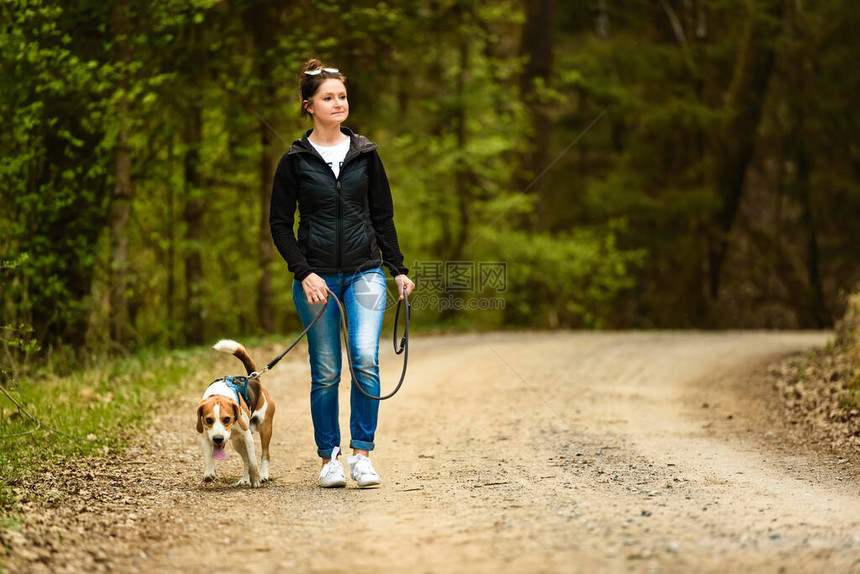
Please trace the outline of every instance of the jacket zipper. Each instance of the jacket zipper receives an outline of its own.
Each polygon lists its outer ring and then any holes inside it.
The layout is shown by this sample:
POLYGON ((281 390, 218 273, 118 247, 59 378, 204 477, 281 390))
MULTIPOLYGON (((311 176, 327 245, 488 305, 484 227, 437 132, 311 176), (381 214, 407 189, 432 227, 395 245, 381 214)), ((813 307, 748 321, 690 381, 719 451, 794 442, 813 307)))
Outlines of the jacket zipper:
POLYGON ((342 209, 341 204, 342 203, 340 195, 341 187, 339 175, 336 179, 336 187, 337 191, 336 204, 337 205, 336 212, 337 221, 336 226, 337 264, 338 273, 341 274, 341 237, 342 233, 341 226, 341 219, 342 215, 341 210, 342 209))
MULTIPOLYGON (((363 152, 357 150, 351 155, 348 150, 338 175, 335 179, 336 183, 336 251, 337 272, 341 273, 342 256, 341 251, 342 250, 341 239, 342 231, 341 227, 342 209, 341 187, 340 176, 343 172, 347 164, 363 152)), ((331 169, 319 155, 310 150, 303 150, 307 153, 310 153, 312 156, 317 157, 325 164, 327 168, 331 169)), ((334 178, 334 173, 330 172, 334 178)))
POLYGON ((340 177, 349 161, 358 156, 362 152, 357 152, 350 156, 349 149, 343 163, 340 167, 336 181, 336 239, 337 255, 336 260, 338 274, 342 273, 341 264, 342 266, 342 243, 341 239, 342 233, 341 225, 342 213, 342 204, 344 201, 341 196, 341 184, 340 177))

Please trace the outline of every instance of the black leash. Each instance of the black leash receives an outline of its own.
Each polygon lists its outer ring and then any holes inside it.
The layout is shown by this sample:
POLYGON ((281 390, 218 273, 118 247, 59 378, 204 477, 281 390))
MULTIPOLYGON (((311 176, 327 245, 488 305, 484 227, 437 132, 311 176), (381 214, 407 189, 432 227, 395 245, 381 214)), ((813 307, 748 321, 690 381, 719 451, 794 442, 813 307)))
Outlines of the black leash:
MULTIPOLYGON (((403 291, 404 299, 398 299, 395 317, 393 344, 394 350, 397 355, 404 354, 403 366, 400 380, 392 392, 384 396, 375 396, 368 393, 361 385, 354 371, 348 336, 348 324, 345 310, 342 303, 330 289, 326 288, 327 292, 336 303, 339 310, 342 329, 342 336, 348 359, 348 364, 352 380, 362 394, 368 398, 375 400, 385 400, 394 396, 400 389, 405 379, 408 359, 408 344, 410 313, 410 307, 407 293, 403 291), (397 333, 401 307, 401 303, 405 303, 404 322, 404 329, 399 349, 397 345, 397 333)), ((272 368, 287 354, 291 351, 324 314, 331 300, 327 299, 319 313, 286 350, 269 362, 261 371, 252 373, 248 376, 249 380, 257 378, 272 368)))
POLYGON ((393 345, 396 354, 404 354, 404 358, 402 371, 400 379, 394 390, 387 395, 381 396, 373 396, 363 389, 353 369, 353 364, 348 337, 348 327, 345 310, 341 301, 327 288, 328 293, 335 301, 339 309, 341 317, 342 335, 347 354, 349 368, 353 382, 362 394, 368 398, 375 400, 385 400, 394 396, 400 389, 404 381, 407 367, 408 355, 408 335, 410 315, 410 307, 408 301, 408 297, 404 291, 404 299, 398 301, 395 318, 393 345), (404 314, 404 331, 400 348, 397 347, 397 327, 399 320, 401 302, 405 302, 406 310, 404 314))

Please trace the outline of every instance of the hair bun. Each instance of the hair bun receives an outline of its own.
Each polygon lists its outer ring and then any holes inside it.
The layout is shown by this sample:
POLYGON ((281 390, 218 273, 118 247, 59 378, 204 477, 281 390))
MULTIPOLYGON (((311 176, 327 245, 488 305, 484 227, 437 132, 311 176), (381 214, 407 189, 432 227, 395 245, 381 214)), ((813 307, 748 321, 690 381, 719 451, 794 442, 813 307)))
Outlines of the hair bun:
POLYGON ((316 70, 322 68, 323 66, 322 62, 316 58, 311 58, 305 62, 302 66, 300 70, 300 74, 304 74, 306 72, 316 70))

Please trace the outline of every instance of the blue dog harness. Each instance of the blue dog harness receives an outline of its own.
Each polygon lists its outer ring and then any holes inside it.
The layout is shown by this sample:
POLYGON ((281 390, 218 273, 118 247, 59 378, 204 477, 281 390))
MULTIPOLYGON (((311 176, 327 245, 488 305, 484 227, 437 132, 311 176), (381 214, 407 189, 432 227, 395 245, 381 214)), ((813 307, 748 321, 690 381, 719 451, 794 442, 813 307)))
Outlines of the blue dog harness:
POLYGON ((248 395, 248 377, 244 376, 225 376, 223 380, 227 385, 236 395, 236 400, 237 404, 241 404, 239 397, 240 395, 245 400, 245 404, 250 407, 250 403, 248 395))

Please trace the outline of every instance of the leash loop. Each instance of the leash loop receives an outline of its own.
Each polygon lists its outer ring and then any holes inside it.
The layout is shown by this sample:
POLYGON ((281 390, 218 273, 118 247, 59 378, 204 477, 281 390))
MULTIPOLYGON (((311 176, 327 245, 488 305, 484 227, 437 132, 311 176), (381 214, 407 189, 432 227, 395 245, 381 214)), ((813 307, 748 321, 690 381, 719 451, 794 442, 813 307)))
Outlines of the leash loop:
POLYGON ((398 349, 397 344, 397 328, 399 323, 399 319, 401 306, 401 300, 398 300, 395 317, 393 340, 394 351, 398 355, 403 354, 408 345, 408 336, 410 313, 410 307, 408 301, 408 297, 404 291, 404 300, 406 303, 406 308, 404 316, 404 332, 398 349))
POLYGON ((329 295, 333 298, 339 309, 342 328, 342 336, 347 353, 349 370, 352 377, 352 382, 364 396, 370 399, 379 401, 391 398, 399 391, 405 379, 408 359, 408 336, 410 309, 408 298, 405 289, 403 293, 404 299, 398 299, 395 319, 393 344, 395 353, 399 355, 403 352, 404 358, 402 372, 399 381, 392 392, 383 396, 373 396, 362 387, 354 370, 352 357, 349 345, 349 339, 347 315, 342 303, 330 289, 326 288, 329 295), (401 303, 405 303, 406 310, 404 314, 404 333, 399 350, 397 346, 397 327, 399 319, 401 303))

